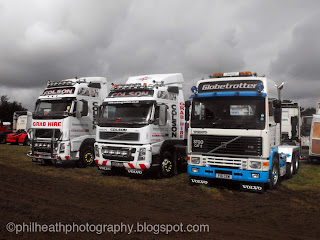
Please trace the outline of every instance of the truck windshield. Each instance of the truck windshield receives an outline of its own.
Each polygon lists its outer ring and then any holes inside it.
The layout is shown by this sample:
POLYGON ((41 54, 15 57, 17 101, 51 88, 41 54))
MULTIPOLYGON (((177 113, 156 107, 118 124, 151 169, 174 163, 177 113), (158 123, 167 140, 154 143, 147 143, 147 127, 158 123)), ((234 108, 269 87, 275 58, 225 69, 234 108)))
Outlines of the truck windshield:
POLYGON ((111 103, 103 103, 98 123, 99 126, 109 126, 132 125, 144 125, 148 124, 152 110, 153 103, 149 102, 125 103, 120 103, 115 102, 111 103))
POLYGON ((53 118, 64 118, 68 116, 71 110, 72 103, 72 99, 64 99, 62 100, 41 100, 36 103, 35 111, 33 114, 33 118, 37 119, 42 118, 50 119, 53 118))
POLYGON ((192 106, 191 127, 196 128, 211 128, 234 129, 265 129, 265 98, 261 97, 220 97, 218 98, 194 98, 192 106))

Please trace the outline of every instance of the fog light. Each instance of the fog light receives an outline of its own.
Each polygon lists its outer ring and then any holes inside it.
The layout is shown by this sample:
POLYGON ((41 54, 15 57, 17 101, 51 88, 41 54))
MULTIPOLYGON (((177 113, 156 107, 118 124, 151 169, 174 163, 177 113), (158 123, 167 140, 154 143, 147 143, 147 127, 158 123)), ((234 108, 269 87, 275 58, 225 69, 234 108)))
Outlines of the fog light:
POLYGON ((191 168, 191 171, 197 173, 199 172, 199 168, 191 168))
POLYGON ((121 151, 121 155, 124 156, 128 155, 128 152, 126 151, 121 151))
POLYGON ((251 178, 260 178, 260 174, 258 173, 251 173, 251 178))

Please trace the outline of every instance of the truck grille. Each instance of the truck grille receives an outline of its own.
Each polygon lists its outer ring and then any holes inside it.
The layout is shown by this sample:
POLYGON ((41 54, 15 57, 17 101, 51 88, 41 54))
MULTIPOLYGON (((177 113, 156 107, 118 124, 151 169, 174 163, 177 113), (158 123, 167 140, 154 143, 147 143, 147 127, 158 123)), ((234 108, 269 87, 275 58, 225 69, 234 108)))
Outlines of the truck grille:
POLYGON ((227 155, 254 156, 262 156, 262 137, 233 136, 206 135, 191 135, 192 141, 192 152, 219 154, 227 155))
POLYGON ((133 155, 132 154, 136 152, 136 150, 135 148, 131 149, 127 148, 117 147, 110 146, 108 147, 103 147, 102 150, 102 154, 103 158, 109 160, 128 161, 133 161, 134 159, 133 155))
POLYGON ((60 130, 58 129, 35 129, 35 137, 40 138, 52 138, 53 135, 54 137, 55 138, 59 138, 61 134, 60 130))
POLYGON ((100 139, 109 140, 122 140, 129 141, 139 141, 139 133, 125 132, 101 132, 99 133, 100 139))

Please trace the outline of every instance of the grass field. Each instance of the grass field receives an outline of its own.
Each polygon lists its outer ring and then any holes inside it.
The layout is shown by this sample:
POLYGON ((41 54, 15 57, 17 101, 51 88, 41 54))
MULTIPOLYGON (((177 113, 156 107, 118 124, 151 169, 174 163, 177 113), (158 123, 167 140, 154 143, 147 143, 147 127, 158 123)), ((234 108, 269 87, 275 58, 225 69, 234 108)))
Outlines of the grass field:
MULTIPOLYGON (((262 194, 243 192, 229 186, 209 187, 188 185, 188 173, 181 173, 171 178, 165 179, 148 179, 132 178, 125 175, 108 176, 94 167, 81 168, 48 166, 33 162, 25 155, 30 147, 13 145, 0 145, 0 194, 2 198, 0 205, 0 235, 5 239, 17 238, 32 239, 50 239, 65 238, 65 235, 39 233, 19 235, 14 235, 5 231, 3 227, 10 221, 19 223, 24 222, 34 221, 44 224, 56 222, 71 223, 116 223, 123 222, 127 223, 146 222, 152 224, 164 223, 179 224, 209 224, 211 233, 195 233, 187 235, 183 233, 173 233, 168 235, 156 236, 150 233, 146 233, 135 235, 104 235, 109 239, 182 239, 292 239, 317 239, 320 234, 320 230, 318 222, 320 218, 320 161, 313 164, 301 163, 299 172, 290 179, 284 179, 276 191, 268 190, 262 194)), ((90 234, 68 234, 68 239, 97 239, 101 237, 90 234)))
MULTIPOLYGON (((104 174, 95 167, 80 168, 72 167, 61 167, 57 168, 53 166, 45 166, 41 164, 31 162, 31 159, 26 156, 26 154, 30 147, 25 146, 9 145, 0 145, 0 150, 2 159, 0 163, 15 168, 19 168, 25 171, 55 177, 64 177, 76 180, 85 181, 89 183, 94 184, 122 187, 127 187, 134 188, 139 191, 142 189, 147 192, 149 188, 156 189, 161 189, 165 187, 177 185, 182 186, 180 185, 188 184, 188 176, 186 172, 169 179, 147 179, 131 178, 127 176, 108 176, 104 174)), ((320 162, 316 162, 313 164, 300 164, 299 173, 291 179, 282 181, 282 186, 293 191, 312 191, 316 195, 320 194, 320 162)), ((221 198, 221 191, 225 192, 225 190, 203 187, 196 187, 211 195, 217 195, 218 198, 221 198)))

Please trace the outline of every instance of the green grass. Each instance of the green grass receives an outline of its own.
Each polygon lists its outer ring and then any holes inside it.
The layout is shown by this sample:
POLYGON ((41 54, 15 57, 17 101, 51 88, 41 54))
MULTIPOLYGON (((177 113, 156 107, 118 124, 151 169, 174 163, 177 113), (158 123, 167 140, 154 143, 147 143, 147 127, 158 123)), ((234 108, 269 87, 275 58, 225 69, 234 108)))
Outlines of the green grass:
POLYGON ((313 191, 319 193, 320 193, 320 164, 302 164, 304 165, 300 165, 300 168, 298 174, 294 175, 295 176, 291 179, 283 181, 282 184, 289 189, 296 191, 313 191))
MULTIPOLYGON (((182 173, 172 178, 162 179, 149 179, 131 178, 127 176, 109 176, 104 174, 95 167, 80 168, 72 167, 63 167, 57 168, 53 166, 47 166, 37 163, 33 163, 31 159, 26 156, 29 149, 27 146, 9 145, 0 145, 0 165, 8 166, 13 169, 17 169, 23 171, 47 176, 58 177, 65 177, 65 178, 83 182, 83 184, 91 184, 91 185, 116 187, 120 188, 129 189, 142 193, 156 194, 161 192, 165 189, 169 189, 173 191, 183 188, 186 192, 191 191, 196 194, 205 193, 207 197, 217 200, 223 200, 227 198, 232 198, 235 193, 233 190, 201 186, 189 186, 188 181, 188 173, 182 173)), ((285 188, 293 192, 299 191, 312 192, 312 194, 320 197, 320 164, 302 164, 299 170, 298 174, 294 175, 293 178, 282 181, 282 185, 276 192, 281 193, 281 188, 285 188)), ((254 195, 242 192, 240 193, 236 192, 237 196, 239 194, 245 197, 253 197, 254 195)), ((300 199, 292 199, 292 204, 302 204, 300 199)), ((303 203, 304 205, 308 205, 308 203, 303 203)))
POLYGON ((102 186, 110 186, 128 188, 140 192, 144 191, 144 193, 161 191, 165 188, 176 188, 176 185, 188 184, 188 177, 186 173, 178 175, 172 178, 166 179, 151 179, 131 178, 127 176, 109 176, 98 170, 96 166, 84 168, 70 167, 61 167, 57 168, 54 166, 46 166, 39 163, 35 163, 26 155, 30 148, 26 146, 10 145, 0 145, 0 150, 1 156, 0 161, 0 165, 8 166, 14 169, 18 169, 27 172, 29 172, 47 176, 58 177, 63 177, 83 182, 86 184, 92 184, 102 186))

